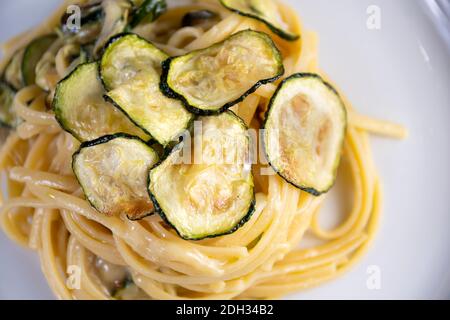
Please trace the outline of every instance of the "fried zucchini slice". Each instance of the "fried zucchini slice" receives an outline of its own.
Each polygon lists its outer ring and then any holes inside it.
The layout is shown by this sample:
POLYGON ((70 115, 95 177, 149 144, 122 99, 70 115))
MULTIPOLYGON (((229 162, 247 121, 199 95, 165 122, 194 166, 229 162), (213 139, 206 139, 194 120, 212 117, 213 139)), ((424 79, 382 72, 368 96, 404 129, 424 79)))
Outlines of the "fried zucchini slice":
POLYGON ((0 81, 0 126, 4 126, 12 128, 16 126, 17 122, 17 117, 13 109, 13 103, 15 92, 6 82, 0 81))
POLYGON ((146 190, 148 172, 158 161, 158 154, 143 141, 136 137, 124 134, 116 134, 102 137, 96 140, 83 143, 80 148, 73 156, 73 170, 88 200, 96 210, 107 215, 118 215, 125 213, 130 220, 138 219, 153 213, 154 208, 146 190))
POLYGON ((107 47, 100 62, 100 72, 105 88, 109 90, 106 95, 111 102, 128 116, 132 121, 164 146, 181 135, 189 126, 193 117, 178 100, 169 98, 162 94, 159 88, 161 69, 161 62, 167 58, 166 54, 147 41, 134 34, 127 34, 115 37, 107 47))
POLYGON ((22 76, 25 87, 26 86, 35 84, 36 76, 36 67, 38 63, 41 59, 45 53, 55 41, 58 37, 54 34, 50 34, 38 38, 32 41, 26 48, 24 52, 21 67, 22 76))
POLYGON ((347 125, 347 119, 345 106, 335 89, 316 74, 294 74, 282 82, 272 98, 266 116, 263 136, 266 155, 268 160, 275 171, 288 182, 305 191, 317 196, 328 191, 334 183, 339 162, 347 125))
POLYGON ((278 79, 284 72, 281 54, 269 36, 265 33, 249 30, 245 30, 232 35, 227 39, 208 48, 192 52, 182 56, 170 58, 163 63, 163 74, 161 84, 161 90, 169 96, 175 97, 183 101, 185 105, 191 112, 201 115, 207 115, 221 113, 241 101, 260 86, 278 79))
POLYGON ((229 111, 219 115, 200 117, 201 129, 197 131, 193 139, 193 149, 191 154, 196 154, 197 158, 193 160, 183 154, 184 146, 183 142, 177 145, 165 160, 161 164, 150 171, 148 189, 156 210, 166 222, 172 226, 182 238, 192 240, 214 237, 234 232, 250 218, 254 210, 254 190, 253 179, 249 157, 249 137, 245 123, 233 113, 229 111))
POLYGON ((105 135, 122 132, 137 136, 145 140, 149 140, 151 138, 136 126, 122 113, 109 103, 103 99, 104 89, 98 75, 98 67, 97 63, 87 63, 78 66, 77 68, 57 85, 53 102, 53 108, 56 118, 63 129, 67 131, 80 141, 90 141, 105 135))
POLYGON ((226 8, 238 14, 259 20, 268 26, 272 32, 284 39, 291 41, 297 40, 300 36, 289 30, 288 24, 283 19, 278 9, 275 1, 271 0, 220 0, 221 4, 226 8))

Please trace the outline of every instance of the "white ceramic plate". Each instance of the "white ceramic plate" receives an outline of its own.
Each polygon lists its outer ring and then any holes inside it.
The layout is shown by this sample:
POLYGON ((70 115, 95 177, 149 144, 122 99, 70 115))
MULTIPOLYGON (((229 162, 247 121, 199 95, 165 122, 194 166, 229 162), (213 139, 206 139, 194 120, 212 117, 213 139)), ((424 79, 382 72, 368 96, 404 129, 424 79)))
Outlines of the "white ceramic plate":
MULTIPOLYGON (((450 298, 450 166, 450 55, 445 44, 429 18, 422 0, 285 0, 295 7, 303 19, 306 28, 316 30, 320 36, 320 48, 321 66, 349 97, 357 109, 365 114, 400 122, 410 129, 410 138, 405 141, 394 141, 377 138, 372 139, 376 161, 385 189, 385 203, 381 228, 372 249, 357 266, 343 277, 314 289, 291 295, 292 299, 330 299, 334 298, 385 299, 450 298), (381 30, 367 29, 367 8, 372 4, 381 10, 381 30), (372 265, 380 272, 381 288, 373 290, 366 285, 372 265)), ((49 299, 53 297, 40 270, 36 254, 15 245, 0 232, 0 299, 49 299)), ((58 0, 37 1, 27 0, 0 2, 0 42, 37 24, 58 4, 58 0)))

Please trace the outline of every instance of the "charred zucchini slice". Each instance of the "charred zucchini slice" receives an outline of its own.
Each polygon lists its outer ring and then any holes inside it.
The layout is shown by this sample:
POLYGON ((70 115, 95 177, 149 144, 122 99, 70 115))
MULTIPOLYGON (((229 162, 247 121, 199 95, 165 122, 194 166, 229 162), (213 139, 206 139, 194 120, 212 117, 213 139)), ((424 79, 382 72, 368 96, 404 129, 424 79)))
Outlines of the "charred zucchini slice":
POLYGON ((9 85, 1 81, 0 82, 0 126, 15 127, 17 122, 17 117, 12 107, 14 98, 15 92, 9 85))
POLYGON ((156 210, 166 222, 170 224, 183 239, 198 240, 209 237, 214 237, 234 232, 250 218, 254 208, 254 194, 253 179, 249 162, 249 138, 246 126, 234 113, 229 111, 216 116, 199 117, 202 127, 194 137, 193 150, 191 154, 202 155, 193 160, 183 156, 183 142, 177 145, 165 160, 149 172, 149 192, 156 210))
POLYGON ((107 94, 108 100, 125 113, 132 121, 164 146, 179 136, 189 125, 193 117, 178 100, 169 98, 162 94, 159 88, 161 69, 161 62, 167 58, 166 54, 147 41, 134 34, 126 34, 113 39, 106 48, 100 63, 100 72, 106 89, 110 90, 107 94))
POLYGON ((35 84, 36 76, 36 67, 38 63, 41 59, 44 54, 54 42, 57 38, 56 34, 53 34, 40 37, 31 42, 26 48, 23 56, 21 68, 22 76, 25 86, 35 84))
POLYGON ((340 160, 347 122, 346 109, 340 97, 333 87, 314 74, 294 74, 282 82, 272 98, 266 116, 264 127, 264 145, 267 157, 274 170, 287 181, 301 189, 317 196, 328 191, 333 185, 340 160))
POLYGON ((221 4, 228 9, 241 15, 256 19, 264 23, 277 35, 287 40, 292 41, 298 40, 300 36, 290 31, 288 26, 279 12, 275 1, 271 0, 220 0, 221 4))
POLYGON ((281 54, 271 39, 267 34, 250 30, 244 30, 233 35, 224 41, 208 48, 192 52, 185 55, 168 59, 163 64, 163 73, 161 85, 161 89, 169 96, 177 97, 184 102, 186 106, 191 112, 202 115, 216 114, 224 111, 235 104, 241 101, 260 86, 278 79, 284 72, 281 54))
POLYGON ((105 135, 121 132, 127 133, 138 136, 146 141, 151 138, 137 127, 124 115, 112 105, 103 99, 104 90, 98 75, 98 67, 97 63, 88 63, 80 65, 70 74, 57 85, 53 102, 53 107, 56 117, 62 128, 69 132, 80 141, 87 141, 95 139, 105 135))
POLYGON ((153 205, 146 191, 147 177, 148 172, 158 161, 158 154, 143 141, 136 137, 124 134, 117 134, 102 137, 96 140, 83 143, 80 148, 73 156, 73 170, 88 200, 99 212, 109 215, 117 215, 124 213, 131 219, 137 219, 153 213, 153 205))

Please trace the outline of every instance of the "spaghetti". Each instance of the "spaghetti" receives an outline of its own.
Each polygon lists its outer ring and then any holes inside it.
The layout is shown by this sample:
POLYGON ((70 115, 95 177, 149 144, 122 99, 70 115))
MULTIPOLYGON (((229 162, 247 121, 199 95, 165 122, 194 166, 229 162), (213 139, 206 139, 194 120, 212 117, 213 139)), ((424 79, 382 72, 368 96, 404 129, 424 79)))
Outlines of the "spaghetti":
MULTIPOLYGON (((135 222, 123 216, 108 216, 100 214, 86 201, 71 168, 72 155, 80 143, 60 128, 48 106, 53 96, 54 86, 48 92, 33 84, 18 91, 14 99, 14 108, 22 121, 15 131, 11 131, 0 151, 0 169, 6 174, 0 219, 4 232, 17 243, 38 252, 45 277, 57 297, 61 299, 116 299, 117 285, 127 279, 127 293, 119 297, 125 299, 261 299, 276 298, 332 280, 351 268, 366 251, 374 237, 379 221, 382 198, 380 182, 374 166, 368 139, 369 132, 402 139, 407 132, 400 126, 368 118, 355 112, 348 101, 344 101, 349 112, 349 122, 340 171, 352 179, 343 188, 351 195, 352 207, 342 223, 333 229, 324 229, 320 223, 320 211, 328 196, 315 197, 292 186, 276 175, 262 175, 259 170, 264 164, 255 166, 256 208, 252 218, 233 234, 197 241, 187 241, 180 238, 156 214, 135 222), (70 276, 68 272, 73 265, 80 269, 80 285, 77 289, 67 285, 70 276), (304 238, 314 238, 314 245, 306 247, 304 238)), ((318 39, 315 33, 301 29, 299 20, 291 8, 277 2, 278 11, 292 30, 301 35, 301 40, 290 42, 273 35, 268 27, 259 21, 232 13, 214 0, 192 1, 182 6, 172 7, 155 22, 137 27, 133 31, 172 55, 179 55, 214 44, 241 30, 252 29, 270 34, 283 55, 286 75, 298 72, 314 72, 323 75, 318 68, 318 39), (221 17, 213 26, 179 27, 177 23, 186 13, 195 10, 211 10, 221 17)), ((261 87, 233 109, 251 128, 259 129, 268 101, 277 87, 272 83, 261 87)), ((55 29, 67 6, 76 1, 66 1, 51 18, 31 33, 16 37, 4 45, 5 57, 2 68, 12 55, 32 39, 55 29)), ((59 80, 67 74, 68 65, 58 61, 56 69, 59 80)), ((56 53, 57 62, 69 49, 62 45, 56 53)))

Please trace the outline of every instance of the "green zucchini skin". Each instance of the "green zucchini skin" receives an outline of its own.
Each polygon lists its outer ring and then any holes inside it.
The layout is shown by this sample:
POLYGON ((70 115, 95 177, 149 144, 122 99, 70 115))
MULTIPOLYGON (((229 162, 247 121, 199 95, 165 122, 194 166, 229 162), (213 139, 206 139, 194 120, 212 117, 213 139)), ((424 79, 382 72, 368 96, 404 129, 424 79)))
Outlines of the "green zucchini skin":
POLYGON ((85 141, 80 144, 79 150, 73 154, 72 158, 73 157, 81 151, 81 149, 91 147, 102 144, 106 143, 117 138, 121 138, 137 140, 137 141, 141 142, 151 148, 149 142, 145 141, 138 137, 127 133, 120 132, 114 134, 106 135, 90 141, 85 141))
POLYGON ((5 82, 0 80, 0 97, 4 101, 0 100, 1 105, 0 106, 0 127, 3 127, 11 129, 15 128, 17 124, 17 116, 13 110, 12 107, 14 96, 16 92, 12 86, 5 82))
MULTIPOLYGON (((133 139, 147 145, 150 148, 149 144, 140 138, 126 133, 115 133, 117 134, 107 135, 103 136, 91 141, 86 141, 82 143, 79 148, 72 156, 72 164, 71 166, 74 173, 76 172, 75 163, 76 158, 82 151, 85 148, 91 147, 107 143, 108 142, 117 138, 133 139)), ((153 211, 136 218, 131 218, 127 213, 127 218, 132 221, 138 221, 154 214, 155 211, 153 211)), ((82 190, 85 195, 87 194, 86 190, 83 188, 83 184, 79 180, 77 174, 74 174, 82 190)), ((97 210, 96 206, 86 195, 86 199, 93 208, 97 210)))
MULTIPOLYGON (((193 237, 187 237, 181 234, 177 229, 168 219, 164 211, 158 201, 155 195, 151 192, 148 186, 147 190, 151 200, 152 200, 155 212, 159 214, 163 221, 173 228, 178 236, 185 240, 197 241, 210 238, 214 238, 234 233, 236 231, 248 222, 251 218, 255 210, 256 206, 255 192, 253 190, 253 200, 251 201, 249 209, 247 213, 234 227, 229 230, 225 232, 206 236, 197 238, 193 237)), ((171 152, 167 154, 165 158, 159 161, 154 167, 155 168, 159 165, 174 152, 177 152, 178 150, 183 148, 183 141, 174 147, 171 152)), ((148 180, 147 185, 150 186, 151 180, 150 174, 148 174, 148 180)))
POLYGON ((286 40, 291 41, 296 41, 300 39, 300 35, 295 35, 278 28, 271 23, 260 17, 255 14, 246 13, 239 10, 231 7, 226 4, 224 0, 220 0, 221 5, 227 9, 237 14, 254 19, 255 19, 265 24, 273 33, 286 40))
POLYGON ((37 64, 43 55, 57 38, 56 34, 45 35, 34 40, 26 47, 22 61, 21 69, 23 81, 25 86, 31 85, 35 83, 35 79, 36 75, 35 70, 37 64))
MULTIPOLYGON (((342 136, 341 149, 342 149, 344 141, 346 129, 347 129, 347 114, 344 102, 337 91, 332 85, 325 81, 318 74, 310 73, 296 73, 286 78, 280 83, 269 102, 268 108, 266 112, 264 121, 262 127, 263 130, 267 130, 266 128, 266 124, 270 114, 271 109, 279 92, 283 89, 283 85, 291 80, 295 79, 304 78, 312 78, 316 79, 320 81, 340 99, 345 118, 345 123, 344 132, 342 136)), ((334 181, 330 186, 324 190, 317 190, 313 188, 302 185, 299 185, 290 180, 283 175, 278 168, 271 163, 269 159, 270 159, 266 145, 264 141, 263 146, 265 155, 267 160, 269 164, 276 173, 287 182, 293 186, 310 194, 317 197, 328 192, 333 186, 334 181)), ((333 173, 335 178, 337 173, 339 161, 338 160, 333 173)))
POLYGON ((167 4, 165 0, 144 0, 142 4, 137 8, 133 14, 133 17, 130 22, 128 27, 133 28, 142 23, 147 23, 155 21, 157 18, 167 11, 167 4))
MULTIPOLYGON (((86 141, 81 143, 79 149, 87 148, 106 143, 117 138, 133 139, 148 145, 148 143, 138 137, 125 133, 115 133, 117 134, 106 135, 98 138, 91 141, 86 141)), ((78 150, 74 155, 78 154, 80 150, 78 150)))
MULTIPOLYGON (((162 164, 170 155, 178 151, 183 148, 184 142, 182 141, 174 146, 171 151, 166 153, 154 167, 150 169, 149 173, 147 176, 147 190, 154 207, 154 212, 158 213, 162 220, 174 229, 178 236, 185 240, 197 241, 205 239, 214 238, 231 234, 235 232, 249 221, 255 212, 256 204, 255 190, 253 189, 252 201, 250 202, 248 211, 238 223, 230 229, 224 232, 209 235, 200 237, 189 237, 185 236, 179 232, 175 225, 170 222, 161 206, 158 201, 155 195, 150 191, 151 178, 150 171, 162 164)), ((235 116, 240 122, 243 127, 247 128, 247 126, 243 120, 232 111, 226 111, 235 116)), ((252 180, 253 182, 253 175, 252 180)))
MULTIPOLYGON (((279 67, 278 74, 271 78, 261 80, 256 83, 242 95, 237 99, 227 103, 218 109, 212 110, 206 110, 198 108, 190 104, 186 98, 171 88, 168 83, 169 72, 170 72, 172 62, 177 59, 185 56, 170 57, 162 63, 162 72, 160 84, 160 90, 168 97, 180 100, 184 105, 188 111, 198 116, 205 116, 216 115, 224 112, 233 106, 241 102, 260 87, 263 85, 274 82, 284 75, 285 71, 282 59, 281 54, 272 39, 268 36, 267 36, 271 46, 276 49, 278 57, 279 67)), ((198 50, 188 53, 190 55, 207 49, 208 48, 198 50)), ((243 30, 233 35, 233 36, 243 32, 252 31, 250 30, 243 30)), ((225 42, 227 39, 213 45, 219 45, 225 42)))

